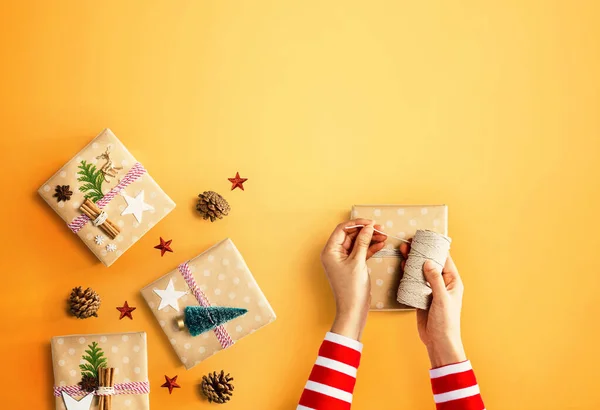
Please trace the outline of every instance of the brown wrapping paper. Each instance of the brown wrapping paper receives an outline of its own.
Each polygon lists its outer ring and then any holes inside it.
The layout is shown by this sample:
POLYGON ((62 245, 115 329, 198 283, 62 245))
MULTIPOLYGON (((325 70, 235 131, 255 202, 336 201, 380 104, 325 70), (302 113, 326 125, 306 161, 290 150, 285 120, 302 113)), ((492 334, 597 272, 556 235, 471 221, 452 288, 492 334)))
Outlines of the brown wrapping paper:
MULTIPOLYGON (((60 336, 52 338, 51 343, 53 369, 54 373, 54 385, 60 387, 75 386, 80 382, 82 377, 79 365, 86 362, 81 360, 86 350, 94 341, 101 348, 107 360, 107 367, 115 367, 115 383, 142 382, 148 382, 147 350, 146 333, 142 332, 106 334, 60 336)), ((148 394, 124 394, 112 396, 113 409, 118 410, 124 409, 139 410, 149 410, 149 399, 148 394)), ((55 399, 57 410, 66 410, 62 396, 55 399)), ((92 400, 92 410, 98 409, 98 396, 92 400)), ((84 396, 78 395, 72 396, 78 400, 84 396)))
MULTIPOLYGON (((120 230, 120 234, 112 241, 100 227, 88 222, 77 234, 89 248, 106 266, 110 265, 166 215, 174 209, 175 204, 165 193, 147 172, 120 192, 134 198, 143 190, 145 203, 153 208, 142 211, 140 221, 131 213, 121 214, 129 207, 123 195, 116 195, 103 209, 109 218, 120 230), (103 236, 102 244, 96 244, 97 235, 103 236)), ((59 216, 68 224, 83 213, 78 209, 86 197, 93 190, 79 191, 87 183, 79 181, 82 161, 94 165, 98 171, 107 163, 106 159, 97 157, 108 151, 114 167, 119 167, 123 169, 113 171, 116 175, 101 183, 102 194, 106 195, 127 173, 137 161, 109 129, 105 129, 71 160, 39 188, 38 193, 59 216), (58 201, 54 196, 56 185, 68 185, 73 193, 69 201, 58 201)), ((73 234, 69 228, 65 227, 67 234, 73 234)))
MULTIPOLYGON (((230 239, 225 239, 188 262, 190 270, 199 288, 206 296, 211 306, 234 307, 248 309, 247 313, 228 322, 223 325, 234 343, 275 320, 276 315, 259 287, 240 253, 230 239)), ((153 290, 158 289, 166 289, 172 279, 175 291, 183 291, 190 292, 190 290, 179 269, 175 269, 141 290, 142 294, 183 364, 187 370, 223 349, 213 330, 192 338, 187 329, 180 330, 177 325, 177 320, 183 318, 185 306, 199 306, 198 302, 192 293, 188 293, 178 299, 179 312, 169 305, 159 310, 161 299, 153 290)))
MULTIPOLYGON (((446 205, 354 205, 351 212, 351 218, 364 218, 371 219, 384 227, 384 232, 402 238, 408 239, 412 238, 418 229, 425 229, 448 235, 448 210, 446 205)), ((410 310, 414 309, 397 302, 396 297, 398 288, 402 275, 400 262, 401 258, 397 250, 402 242, 392 238, 388 238, 384 249, 373 256, 367 263, 371 278, 372 299, 370 309, 375 310, 410 310)))

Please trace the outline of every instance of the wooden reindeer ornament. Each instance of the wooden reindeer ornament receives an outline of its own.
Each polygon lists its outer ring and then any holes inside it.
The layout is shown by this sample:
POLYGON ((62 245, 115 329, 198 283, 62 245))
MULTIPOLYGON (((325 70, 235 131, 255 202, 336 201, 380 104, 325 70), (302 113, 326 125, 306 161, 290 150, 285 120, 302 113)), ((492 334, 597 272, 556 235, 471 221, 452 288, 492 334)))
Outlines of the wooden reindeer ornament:
POLYGON ((99 159, 103 159, 107 161, 100 170, 103 173, 105 181, 110 184, 108 177, 115 178, 120 170, 124 167, 118 167, 114 165, 112 160, 110 157, 110 148, 107 148, 105 152, 95 158, 99 159))

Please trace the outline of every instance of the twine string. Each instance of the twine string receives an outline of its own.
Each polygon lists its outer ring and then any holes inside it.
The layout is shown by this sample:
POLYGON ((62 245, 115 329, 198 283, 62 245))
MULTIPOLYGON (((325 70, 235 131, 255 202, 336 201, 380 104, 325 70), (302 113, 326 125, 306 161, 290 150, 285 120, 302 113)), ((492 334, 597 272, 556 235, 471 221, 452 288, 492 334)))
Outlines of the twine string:
POLYGON ((95 394, 98 396, 111 396, 116 394, 116 389, 112 386, 99 386, 96 391, 95 394))
POLYGON ((101 212, 96 219, 92 221, 92 223, 94 226, 98 226, 103 224, 108 218, 108 216, 106 212, 105 211, 101 211, 101 212))
MULTIPOLYGON (((142 382, 132 382, 118 383, 113 386, 114 395, 125 395, 148 394, 150 391, 150 385, 148 381, 142 382)), ((63 391, 68 394, 75 397, 78 396, 84 396, 88 393, 83 391, 79 385, 72 385, 68 386, 54 386, 54 397, 60 397, 63 391)), ((98 389, 93 393, 98 394, 98 389)))
MULTIPOLYGON (((382 234, 394 239, 401 241, 405 243, 410 243, 410 241, 404 239, 393 235, 390 235, 380 230, 374 228, 374 231, 378 233, 382 234)), ((346 230, 356 228, 362 228, 366 226, 364 225, 353 225, 351 226, 345 227, 346 230)))
POLYGON ((426 280, 423 271, 423 266, 426 260, 431 260, 441 273, 444 266, 450 247, 451 239, 439 233, 427 230, 418 230, 413 238, 410 251, 404 267, 404 273, 399 286, 397 296, 397 301, 405 305, 425 310, 428 309, 431 303, 431 289, 426 280))

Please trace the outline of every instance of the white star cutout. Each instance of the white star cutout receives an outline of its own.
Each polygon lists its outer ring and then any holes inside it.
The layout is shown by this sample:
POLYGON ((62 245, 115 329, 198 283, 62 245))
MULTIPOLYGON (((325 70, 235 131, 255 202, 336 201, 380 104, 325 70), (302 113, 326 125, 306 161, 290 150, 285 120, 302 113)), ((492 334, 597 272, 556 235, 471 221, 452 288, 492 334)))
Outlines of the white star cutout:
POLYGON ((91 406, 93 398, 94 398, 94 394, 91 393, 86 396, 78 401, 73 398, 65 392, 62 392, 61 391, 65 406, 67 410, 89 410, 91 406))
POLYGON ((179 312, 178 299, 184 296, 188 292, 182 291, 178 291, 174 290, 174 284, 171 278, 168 285, 165 290, 155 289, 154 291, 161 299, 160 306, 159 304, 158 310, 161 310, 166 307, 169 306, 173 307, 175 310, 179 312))
POLYGON ((137 197, 132 197, 124 193, 122 195, 127 203, 127 207, 122 211, 121 215, 133 214, 138 222, 142 222, 142 215, 143 211, 147 211, 155 209, 153 207, 144 202, 144 191, 142 190, 135 196, 137 197))

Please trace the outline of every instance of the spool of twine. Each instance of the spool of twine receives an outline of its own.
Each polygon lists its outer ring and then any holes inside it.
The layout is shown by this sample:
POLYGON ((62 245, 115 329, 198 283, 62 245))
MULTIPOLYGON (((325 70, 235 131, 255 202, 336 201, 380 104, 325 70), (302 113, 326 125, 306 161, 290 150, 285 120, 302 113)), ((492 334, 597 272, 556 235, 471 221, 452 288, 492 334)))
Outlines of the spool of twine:
POLYGON ((436 266, 441 273, 450 250, 451 239, 439 233, 427 230, 418 230, 413 238, 409 255, 405 265, 403 277, 400 282, 397 297, 397 301, 403 304, 420 309, 427 310, 432 302, 431 289, 427 283, 423 271, 423 266, 426 260, 431 260, 436 266))

